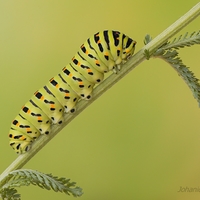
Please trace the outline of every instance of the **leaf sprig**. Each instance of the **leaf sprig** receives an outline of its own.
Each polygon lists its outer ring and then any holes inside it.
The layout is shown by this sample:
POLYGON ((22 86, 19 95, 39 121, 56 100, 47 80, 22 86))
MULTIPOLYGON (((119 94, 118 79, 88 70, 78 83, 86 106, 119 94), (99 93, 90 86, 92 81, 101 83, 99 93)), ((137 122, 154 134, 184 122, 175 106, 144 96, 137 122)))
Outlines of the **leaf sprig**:
MULTIPOLYGON (((200 31, 196 32, 194 32, 188 36, 188 31, 184 36, 180 35, 177 39, 176 37, 172 42, 167 42, 151 54, 149 52, 147 49, 144 52, 144 56, 145 54, 147 61, 151 57, 159 58, 165 61, 173 67, 177 72, 179 76, 181 76, 192 92, 194 97, 198 102, 200 108, 200 86, 199 79, 196 78, 194 74, 182 61, 177 50, 180 48, 184 48, 185 46, 189 47, 196 44, 200 44, 200 31)), ((150 35, 146 35, 144 41, 145 44, 148 44, 152 39, 150 35)))
POLYGON ((76 182, 70 182, 70 179, 63 178, 59 178, 50 174, 46 174, 39 172, 35 170, 25 169, 19 169, 21 170, 16 170, 9 173, 7 177, 8 181, 4 184, 0 190, 3 199, 9 199, 9 196, 16 200, 20 199, 20 195, 14 193, 18 192, 13 188, 23 186, 28 186, 31 184, 36 186, 36 185, 43 189, 51 190, 51 189, 55 191, 56 192, 62 192, 68 195, 72 194, 74 197, 78 197, 82 195, 83 193, 81 188, 79 187, 75 187, 76 182))
POLYGON ((188 33, 187 31, 184 35, 180 35, 178 38, 174 38, 174 40, 163 47, 163 49, 167 50, 172 49, 177 49, 187 47, 185 46, 189 47, 196 44, 200 44, 200 30, 196 32, 191 33, 188 37, 188 33))
POLYGON ((5 188, 1 190, 0 199, 7 200, 21 200, 20 195, 21 194, 18 194, 16 189, 12 188, 5 188))

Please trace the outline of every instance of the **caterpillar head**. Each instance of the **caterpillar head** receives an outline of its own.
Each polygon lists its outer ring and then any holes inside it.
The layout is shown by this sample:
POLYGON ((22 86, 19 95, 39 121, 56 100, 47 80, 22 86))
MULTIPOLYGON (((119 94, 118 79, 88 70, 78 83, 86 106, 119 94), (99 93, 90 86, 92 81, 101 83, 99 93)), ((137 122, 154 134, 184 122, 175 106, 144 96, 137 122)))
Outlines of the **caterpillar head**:
POLYGON ((133 54, 135 49, 136 41, 135 41, 130 38, 126 36, 124 39, 123 43, 123 47, 122 60, 128 60, 133 54))

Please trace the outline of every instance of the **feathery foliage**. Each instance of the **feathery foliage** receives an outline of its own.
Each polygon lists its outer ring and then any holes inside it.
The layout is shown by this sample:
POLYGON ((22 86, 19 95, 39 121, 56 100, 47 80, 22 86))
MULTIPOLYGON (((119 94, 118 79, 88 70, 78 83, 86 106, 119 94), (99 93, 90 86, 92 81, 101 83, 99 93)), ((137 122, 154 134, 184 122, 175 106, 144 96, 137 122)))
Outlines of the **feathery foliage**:
POLYGON ((21 200, 20 195, 21 194, 17 194, 17 190, 13 188, 5 188, 1 190, 0 191, 1 195, 0 193, 0 198, 4 200, 21 200))
MULTIPOLYGON (((177 39, 176 37, 172 42, 167 42, 151 54, 150 54, 148 50, 144 50, 144 56, 145 54, 147 61, 151 57, 159 58, 167 62, 168 63, 177 71, 178 75, 182 77, 182 78, 191 90, 195 99, 198 101, 199 106, 200 108, 200 86, 199 79, 196 78, 193 72, 189 70, 189 69, 182 61, 177 50, 180 48, 184 48, 185 46, 189 47, 196 44, 200 44, 200 31, 196 32, 194 32, 188 36, 188 31, 184 36, 180 35, 177 39)), ((145 44, 148 44, 152 39, 150 35, 146 35, 144 41, 145 44)))
POLYGON ((196 44, 200 44, 200 30, 196 32, 191 33, 188 37, 188 33, 187 31, 184 35, 180 35, 178 38, 174 38, 174 40, 163 47, 165 50, 170 49, 177 49, 187 47, 185 46, 189 47, 196 44))
POLYGON ((63 178, 59 178, 50 174, 44 174, 40 172, 34 170, 26 169, 20 169, 22 170, 17 170, 13 171, 8 174, 6 184, 4 184, 0 190, 3 199, 11 199, 16 200, 20 199, 20 195, 17 194, 17 190, 13 189, 16 187, 24 186, 28 186, 31 184, 37 186, 41 187, 40 188, 49 190, 51 189, 55 191, 56 192, 62 192, 68 195, 72 194, 74 197, 78 197, 82 195, 82 189, 79 187, 75 187, 76 182, 70 182, 70 179, 63 178))

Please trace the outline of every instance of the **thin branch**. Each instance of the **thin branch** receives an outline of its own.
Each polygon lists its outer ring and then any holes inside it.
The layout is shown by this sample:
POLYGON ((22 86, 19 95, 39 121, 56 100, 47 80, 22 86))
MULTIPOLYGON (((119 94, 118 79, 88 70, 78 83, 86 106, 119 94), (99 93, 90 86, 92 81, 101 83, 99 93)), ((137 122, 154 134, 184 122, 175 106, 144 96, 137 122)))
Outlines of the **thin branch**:
POLYGON ((165 43, 173 36, 200 15, 200 3, 195 6, 173 24, 165 30, 159 35, 144 47, 129 60, 123 67, 120 73, 116 75, 115 73, 111 75, 97 87, 95 89, 93 94, 93 98, 89 101, 81 100, 77 105, 77 110, 75 114, 71 115, 65 115, 63 124, 59 126, 55 125, 52 128, 52 133, 48 136, 43 135, 36 140, 33 145, 30 151, 24 154, 18 156, 16 160, 1 174, 0 179, 1 185, 5 181, 5 177, 8 173, 12 171, 20 168, 24 165, 42 148, 60 131, 69 123, 79 114, 93 102, 122 78, 132 70, 145 59, 144 51, 147 50, 152 54, 154 52, 161 46, 165 43))

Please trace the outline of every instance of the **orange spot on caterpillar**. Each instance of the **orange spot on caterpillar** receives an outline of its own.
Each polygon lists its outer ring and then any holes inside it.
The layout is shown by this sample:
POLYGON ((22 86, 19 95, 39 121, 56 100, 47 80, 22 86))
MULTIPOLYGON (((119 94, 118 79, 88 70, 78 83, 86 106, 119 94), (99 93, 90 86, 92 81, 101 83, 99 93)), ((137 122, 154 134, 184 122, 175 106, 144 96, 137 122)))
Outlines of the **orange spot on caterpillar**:
POLYGON ((98 39, 97 44, 100 44, 102 42, 99 40, 98 39))
POLYGON ((23 136, 22 137, 21 135, 21 139, 24 140, 27 138, 23 136))
POLYGON ((26 131, 29 132, 32 130, 30 128, 26 128, 26 131))
POLYGON ((52 108, 55 108, 55 105, 54 104, 50 104, 51 109, 52 108))
POLYGON ((38 117, 37 118, 38 121, 42 121, 42 117, 40 116, 38 117))
POLYGON ((40 96, 42 97, 39 99, 44 100, 44 96, 40 96))
POLYGON ((70 72, 69 77, 73 77, 72 72, 71 74, 70 72))

